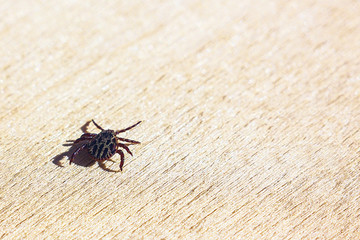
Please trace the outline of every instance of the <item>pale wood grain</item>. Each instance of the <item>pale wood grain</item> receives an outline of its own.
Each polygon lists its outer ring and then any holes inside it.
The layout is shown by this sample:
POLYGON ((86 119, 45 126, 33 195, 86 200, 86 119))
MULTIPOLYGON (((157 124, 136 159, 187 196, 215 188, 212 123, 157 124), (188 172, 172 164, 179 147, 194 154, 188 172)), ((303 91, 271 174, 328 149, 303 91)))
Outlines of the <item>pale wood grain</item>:
MULTIPOLYGON (((360 232, 360 170, 359 165, 360 119, 360 5, 359 1, 74 1, 19 1, 0 2, 0 129, 1 133, 0 158, 1 199, 0 204, 0 235, 2 239, 163 239, 358 239, 360 232), (122 135, 140 141, 141 145, 131 146, 134 158, 127 154, 123 173, 110 173, 89 162, 85 153, 80 156, 76 164, 68 166, 68 157, 75 148, 62 145, 81 136, 83 125, 93 118, 105 128, 120 129, 143 119, 143 124, 122 135)), ((107 166, 116 169, 119 165, 108 162, 107 166)), ((98 132, 91 123, 87 130, 98 132)))

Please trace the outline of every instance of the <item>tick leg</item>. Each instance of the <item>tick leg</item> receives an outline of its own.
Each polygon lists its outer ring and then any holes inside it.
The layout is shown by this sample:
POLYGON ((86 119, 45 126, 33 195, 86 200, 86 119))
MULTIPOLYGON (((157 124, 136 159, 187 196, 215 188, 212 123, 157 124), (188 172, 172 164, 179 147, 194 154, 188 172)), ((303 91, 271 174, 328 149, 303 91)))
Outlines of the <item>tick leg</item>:
POLYGON ((125 144, 119 143, 117 145, 123 148, 132 156, 133 155, 130 150, 125 144))
POLYGON ((120 134, 118 133, 124 132, 133 128, 142 122, 140 120, 139 122, 127 128, 121 130, 117 130, 115 133, 115 135, 120 134))
POLYGON ((73 142, 73 144, 75 144, 81 141, 87 140, 91 140, 92 138, 93 137, 88 138, 90 137, 82 137, 73 142))
POLYGON ((85 137, 89 137, 92 138, 96 136, 98 134, 90 133, 85 133, 81 135, 81 138, 85 137))
POLYGON ((120 167, 121 172, 124 164, 124 154, 121 150, 117 150, 116 153, 118 153, 120 156, 121 158, 120 167))
POLYGON ((70 159, 69 165, 70 164, 73 162, 74 158, 79 152, 80 151, 84 149, 87 145, 85 143, 84 145, 78 148, 72 155, 70 159))
POLYGON ((117 139, 123 141, 135 144, 140 144, 140 142, 134 140, 123 138, 117 137, 117 139))
POLYGON ((103 131, 104 129, 100 126, 93 120, 92 121, 97 128, 103 131))
POLYGON ((75 141, 74 144, 84 140, 90 140, 96 136, 98 134, 89 133, 86 133, 82 134, 80 138, 75 141))

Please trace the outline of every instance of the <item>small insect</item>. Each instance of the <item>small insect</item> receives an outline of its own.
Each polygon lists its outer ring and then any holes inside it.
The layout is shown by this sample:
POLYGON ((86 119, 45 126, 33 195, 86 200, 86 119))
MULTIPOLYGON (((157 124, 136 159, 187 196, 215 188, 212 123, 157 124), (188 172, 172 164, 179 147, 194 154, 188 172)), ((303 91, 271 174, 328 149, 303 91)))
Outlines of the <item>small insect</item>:
POLYGON ((82 141, 87 141, 84 145, 78 148, 71 156, 69 164, 73 162, 75 156, 82 150, 86 148, 93 159, 97 161, 103 161, 108 160, 117 153, 120 155, 121 158, 120 167, 121 172, 123 167, 124 161, 124 155, 123 151, 118 148, 124 148, 131 156, 132 154, 130 150, 127 145, 134 144, 140 144, 140 142, 133 140, 122 138, 117 136, 118 134, 129 130, 141 123, 141 121, 127 128, 120 130, 115 131, 110 129, 105 130, 100 126, 93 120, 92 121, 97 128, 101 130, 100 134, 89 133, 85 133, 78 139, 73 143, 75 144, 82 141), (127 142, 127 144, 119 142, 127 142))

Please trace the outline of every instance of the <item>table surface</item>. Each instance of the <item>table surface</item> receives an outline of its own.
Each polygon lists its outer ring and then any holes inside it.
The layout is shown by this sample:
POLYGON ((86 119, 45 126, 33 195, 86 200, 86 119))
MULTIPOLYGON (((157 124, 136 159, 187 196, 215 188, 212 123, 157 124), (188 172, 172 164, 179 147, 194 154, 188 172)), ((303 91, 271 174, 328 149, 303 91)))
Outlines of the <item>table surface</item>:
POLYGON ((16 1, 0 1, 0 165, 1 198, 0 205, 0 239, 11 239, 212 239, 357 239, 360 233, 360 167, 359 163, 360 133, 360 2, 356 0, 335 1, 315 0, 293 1, 214 1, 179 1, 56 1, 20 0, 16 1), (69 159, 72 153, 85 142, 73 145, 71 141, 77 139, 85 132, 99 133, 91 119, 106 129, 122 129, 142 120, 140 125, 118 136, 141 141, 140 145, 128 145, 134 156, 125 152, 124 170, 118 173, 120 156, 116 155, 102 164, 92 161, 87 151, 81 151, 70 166, 69 159))

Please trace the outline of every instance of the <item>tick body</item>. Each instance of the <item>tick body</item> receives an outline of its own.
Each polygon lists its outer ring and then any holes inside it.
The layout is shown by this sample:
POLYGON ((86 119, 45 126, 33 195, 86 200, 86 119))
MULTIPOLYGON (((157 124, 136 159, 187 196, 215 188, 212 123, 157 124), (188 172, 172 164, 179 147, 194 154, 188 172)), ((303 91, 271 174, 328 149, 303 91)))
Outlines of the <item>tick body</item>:
POLYGON ((77 143, 82 141, 86 142, 73 153, 70 160, 70 164, 73 162, 74 158, 81 150, 86 149, 92 158, 97 161, 103 161, 108 160, 117 153, 119 154, 121 159, 120 166, 121 172, 124 162, 124 154, 122 149, 125 149, 131 156, 132 154, 130 150, 127 145, 134 144, 140 144, 140 142, 134 140, 123 138, 116 136, 120 133, 124 132, 133 128, 142 122, 141 121, 127 128, 120 130, 115 131, 110 129, 105 130, 101 127, 93 120, 92 121, 97 128, 101 130, 100 134, 89 133, 85 133, 78 139, 73 143, 77 143))
POLYGON ((106 130, 101 132, 88 143, 88 151, 91 156, 95 159, 100 160, 105 160, 111 158, 116 152, 118 143, 116 139, 116 136, 112 130, 106 130))

